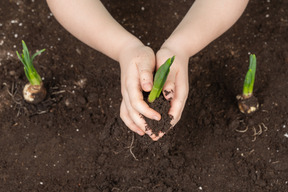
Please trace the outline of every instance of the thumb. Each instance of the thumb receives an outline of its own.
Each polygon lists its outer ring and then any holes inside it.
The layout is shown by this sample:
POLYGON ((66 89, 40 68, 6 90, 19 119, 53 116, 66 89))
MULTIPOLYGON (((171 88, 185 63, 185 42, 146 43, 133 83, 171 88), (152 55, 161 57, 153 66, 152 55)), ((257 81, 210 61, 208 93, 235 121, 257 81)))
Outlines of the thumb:
POLYGON ((138 69, 140 82, 142 90, 146 91, 147 92, 151 91, 153 84, 153 73, 155 69, 155 57, 153 52, 153 50, 151 55, 151 53, 147 53, 145 57, 142 57, 141 61, 137 62, 137 67, 138 69))
MULTIPOLYGON (((174 96, 175 92, 175 85, 176 73, 175 69, 174 69, 177 64, 178 57, 175 57, 175 59, 170 69, 169 75, 168 75, 162 91, 164 96, 166 99, 167 100, 172 100, 174 96)), ((163 48, 158 51, 156 56, 158 69, 162 64, 164 64, 167 59, 167 58, 171 58, 173 56, 172 52, 167 49, 163 48)))

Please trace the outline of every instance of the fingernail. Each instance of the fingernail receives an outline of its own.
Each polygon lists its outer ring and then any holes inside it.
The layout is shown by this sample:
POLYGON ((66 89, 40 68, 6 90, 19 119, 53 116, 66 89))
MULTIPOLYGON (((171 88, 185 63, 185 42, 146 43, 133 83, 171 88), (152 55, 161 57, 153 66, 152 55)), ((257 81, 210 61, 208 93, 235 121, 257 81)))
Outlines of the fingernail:
POLYGON ((137 134, 139 134, 141 136, 145 134, 141 131, 137 130, 137 132, 136 130, 137 134))
POLYGON ((161 119, 157 116, 153 116, 153 119, 159 121, 161 119))
POLYGON ((160 132, 159 134, 159 138, 163 137, 165 134, 165 132, 160 132))
POLYGON ((146 131, 146 134, 150 136, 152 135, 152 131, 151 130, 147 130, 149 131, 146 131))
POLYGON ((153 134, 154 135, 150 135, 150 138, 153 140, 155 140, 157 137, 153 134))
POLYGON ((151 83, 147 83, 143 84, 143 90, 145 91, 149 91, 153 88, 152 87, 151 83))

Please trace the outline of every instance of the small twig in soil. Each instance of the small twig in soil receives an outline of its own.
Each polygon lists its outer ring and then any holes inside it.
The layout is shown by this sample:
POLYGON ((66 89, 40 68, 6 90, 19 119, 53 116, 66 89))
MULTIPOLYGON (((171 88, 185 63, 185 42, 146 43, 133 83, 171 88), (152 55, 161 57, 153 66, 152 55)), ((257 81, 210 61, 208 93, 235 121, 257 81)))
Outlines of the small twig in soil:
POLYGON ((268 129, 267 125, 266 127, 264 123, 261 123, 257 126, 259 127, 259 131, 257 132, 255 127, 253 127, 254 134, 252 136, 254 137, 252 141, 252 142, 256 141, 257 136, 261 135, 263 132, 264 131, 265 133, 268 129))
POLYGON ((235 129, 236 132, 243 133, 247 132, 248 128, 248 126, 245 126, 247 127, 243 130, 235 129))
MULTIPOLYGON (((18 108, 18 111, 16 116, 19 117, 21 113, 21 109, 23 109, 27 111, 28 110, 24 107, 22 102, 21 101, 22 98, 18 98, 18 99, 16 98, 18 90, 17 87, 17 83, 16 85, 14 81, 11 86, 11 90, 9 91, 7 87, 7 91, 9 95, 10 95, 13 101, 16 105, 15 104, 15 108, 18 108)), ((3 84, 6 86, 7 86, 7 84, 3 84)))
POLYGON ((39 115, 44 114, 50 112, 47 110, 45 111, 37 111, 36 113, 39 115))
POLYGON ((51 95, 55 95, 60 94, 66 92, 65 90, 59 90, 61 91, 52 92, 51 95))
POLYGON ((268 127, 264 125, 266 124, 262 123, 261 124, 264 128, 265 133, 267 130, 268 132, 268 127))
POLYGON ((122 152, 124 149, 123 149, 119 151, 118 152, 113 150, 111 151, 116 155, 122 152))
POLYGON ((114 190, 121 191, 121 189, 114 187, 113 187, 111 191, 113 192, 114 190))
POLYGON ((259 130, 260 131, 256 132, 256 128, 254 126, 253 128, 254 132, 253 136, 261 135, 263 132, 262 127, 259 125, 258 124, 259 130))
POLYGON ((257 134, 258 136, 260 131, 258 132, 257 132, 255 127, 253 127, 254 134, 252 136, 254 137, 252 141, 253 142, 255 142, 257 138, 257 134))
POLYGON ((12 99, 16 104, 21 105, 21 102, 15 99, 18 89, 17 91, 17 83, 15 87, 15 82, 13 82, 11 87, 11 91, 10 91, 7 89, 8 94, 12 97, 12 99))
MULTIPOLYGON (((261 124, 258 124, 259 129, 258 132, 254 126, 252 127, 253 131, 253 135, 252 135, 253 137, 252 142, 255 142, 257 137, 258 136, 262 134, 264 132, 268 131, 268 127, 263 123, 259 123, 261 124)), ((243 130, 235 129, 236 132, 243 133, 247 132, 249 128, 249 126, 245 126, 247 127, 243 130)))
POLYGON ((154 189, 162 185, 158 184, 152 187, 152 189, 154 189))
MULTIPOLYGON (((123 149, 119 151, 113 151, 115 150, 111 151, 116 155, 122 152, 123 152, 124 149, 129 149, 130 154, 131 154, 136 161, 139 161, 136 157, 132 150, 134 148, 133 143, 134 145, 134 141, 135 137, 133 132, 132 134, 132 140, 129 146, 123 148, 123 149)), ((117 142, 118 141, 120 140, 116 138, 117 142)))
POLYGON ((134 186, 130 187, 127 191, 128 192, 134 189, 139 189, 144 190, 144 188, 139 186, 134 186))
POLYGON ((139 161, 134 154, 132 150, 134 141, 134 132, 132 135, 132 140, 130 146, 128 147, 131 154, 136 161, 139 161))
POLYGON ((253 148, 249 153, 248 155, 252 154, 255 150, 253 148))

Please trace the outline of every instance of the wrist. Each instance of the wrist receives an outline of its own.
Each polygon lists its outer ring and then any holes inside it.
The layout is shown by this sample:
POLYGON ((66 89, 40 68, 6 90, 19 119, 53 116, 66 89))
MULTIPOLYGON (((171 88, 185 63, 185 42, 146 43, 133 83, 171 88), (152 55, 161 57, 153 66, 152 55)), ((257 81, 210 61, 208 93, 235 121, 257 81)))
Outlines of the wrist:
MULTIPOLYGON (((142 66, 142 68, 148 68, 150 69, 151 65, 151 64, 155 65, 155 54, 153 50, 149 47, 144 45, 139 39, 135 38, 136 39, 127 42, 123 48, 119 53, 118 59, 117 61, 119 62, 121 70, 123 72, 132 67, 132 68, 136 66, 137 67, 142 66), (144 67, 143 67, 143 63, 144 63, 148 64, 144 67)), ((132 74, 127 73, 127 74, 132 75, 132 74)))
POLYGON ((135 36, 131 35, 132 37, 125 39, 127 40, 122 41, 122 43, 118 52, 115 58, 115 60, 121 64, 121 60, 122 61, 126 58, 133 53, 131 52, 133 52, 141 47, 144 47, 144 44, 138 39, 135 36))
POLYGON ((188 36, 184 33, 182 33, 178 31, 174 31, 171 35, 163 44, 161 48, 167 48, 178 54, 182 57, 189 58, 194 55, 202 49, 200 46, 199 39, 195 38, 196 35, 194 34, 193 33, 188 36))
POLYGON ((188 62, 190 55, 188 52, 186 47, 181 44, 181 42, 177 41, 175 41, 169 38, 163 44, 157 54, 160 55, 166 55, 166 57, 171 57, 175 55, 175 59, 187 60, 188 62))

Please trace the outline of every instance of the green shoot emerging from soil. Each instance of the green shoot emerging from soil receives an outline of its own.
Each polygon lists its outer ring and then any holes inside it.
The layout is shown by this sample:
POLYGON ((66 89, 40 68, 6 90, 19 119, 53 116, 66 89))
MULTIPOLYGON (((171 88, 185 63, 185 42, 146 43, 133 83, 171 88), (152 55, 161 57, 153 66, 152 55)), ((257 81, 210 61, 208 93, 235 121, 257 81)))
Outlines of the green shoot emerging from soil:
POLYGON ((255 78, 256 68, 256 58, 255 54, 251 54, 249 60, 249 68, 247 73, 246 74, 243 89, 243 96, 248 97, 249 97, 253 94, 253 90, 255 78))
POLYGON ((259 106, 258 100, 253 94, 253 90, 255 78, 256 68, 256 58, 255 54, 251 54, 249 60, 249 68, 247 73, 246 74, 243 87, 243 91, 241 95, 237 95, 236 98, 238 101, 238 106, 240 111, 245 114, 250 114, 258 110, 259 106))
POLYGON ((155 75, 154 80, 153 87, 148 97, 148 102, 152 103, 153 102, 160 96, 161 92, 166 80, 168 75, 170 71, 170 68, 174 60, 175 56, 172 57, 166 60, 166 62, 162 65, 160 67, 157 71, 155 75))
POLYGON ((21 62, 24 64, 24 68, 25 74, 31 85, 40 85, 42 81, 40 76, 37 72, 33 65, 33 61, 35 57, 45 51, 45 49, 43 49, 37 52, 31 56, 27 47, 24 41, 22 39, 23 52, 21 55, 21 57, 17 50, 16 53, 21 62))

